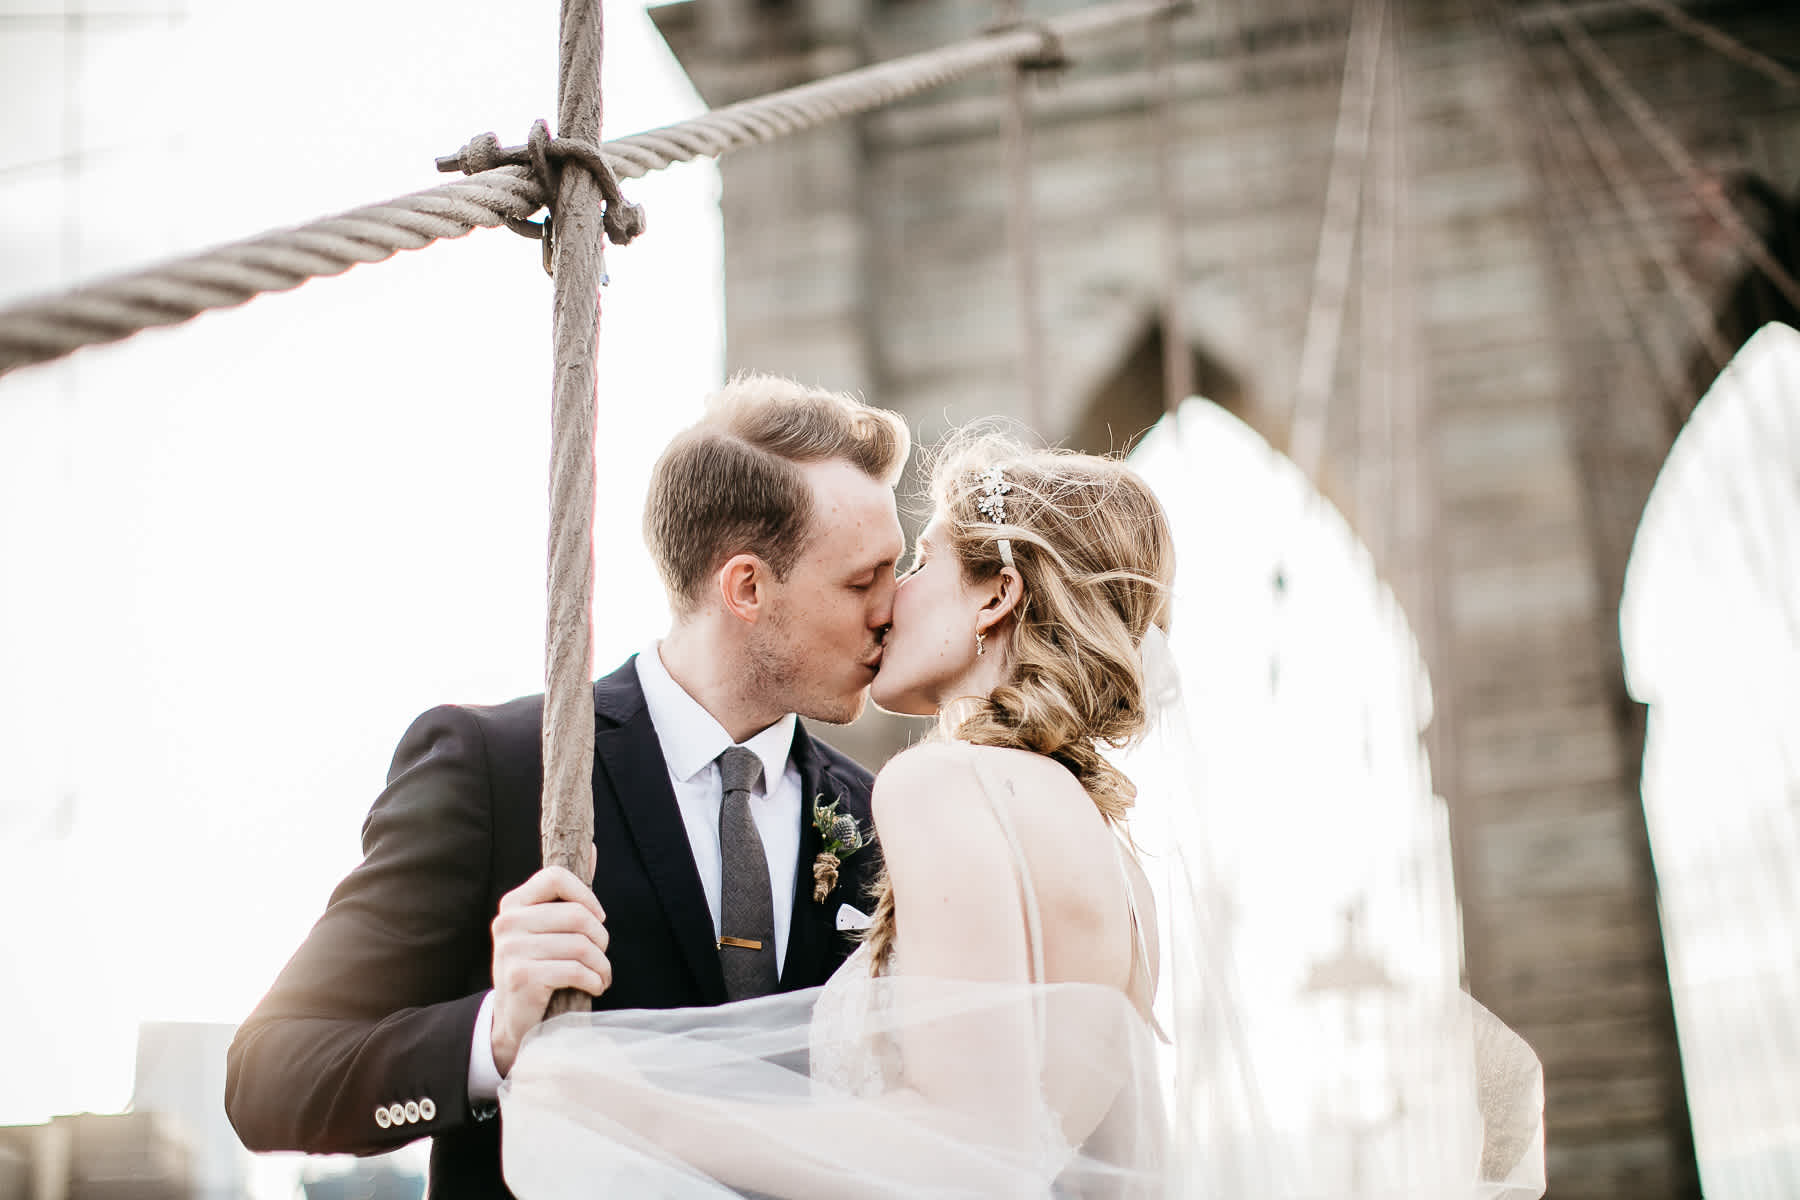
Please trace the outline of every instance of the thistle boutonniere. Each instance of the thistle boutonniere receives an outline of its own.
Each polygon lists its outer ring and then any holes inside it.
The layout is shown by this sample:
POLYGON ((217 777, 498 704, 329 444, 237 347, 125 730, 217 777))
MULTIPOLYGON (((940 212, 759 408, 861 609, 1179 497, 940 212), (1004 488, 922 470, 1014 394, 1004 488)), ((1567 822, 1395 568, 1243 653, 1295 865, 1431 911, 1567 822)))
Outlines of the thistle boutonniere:
POLYGON ((868 842, 852 814, 838 812, 842 796, 827 805, 822 794, 815 796, 812 805, 813 824, 823 839, 824 847, 815 858, 813 866, 814 884, 813 899, 822 904, 837 884, 839 867, 843 860, 860 851, 868 842))

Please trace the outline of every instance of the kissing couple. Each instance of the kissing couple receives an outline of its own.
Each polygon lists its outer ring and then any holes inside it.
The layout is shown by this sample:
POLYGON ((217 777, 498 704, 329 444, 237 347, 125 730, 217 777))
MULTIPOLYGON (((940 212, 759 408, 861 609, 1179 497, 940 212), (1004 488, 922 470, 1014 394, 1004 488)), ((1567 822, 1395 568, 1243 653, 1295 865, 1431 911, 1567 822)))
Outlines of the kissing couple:
POLYGON ((1028 448, 987 433, 954 434, 929 467, 933 513, 908 555, 893 496, 911 444, 899 415, 767 375, 734 378, 663 452, 652 473, 643 530, 671 602, 670 630, 595 684, 594 846, 584 875, 539 866, 542 697, 428 711, 406 732, 363 830, 364 856, 237 1035, 228 1054, 226 1112, 250 1149, 372 1154, 431 1137, 431 1197, 1116 1196, 1183 1194, 1184 1115, 1165 1113, 1153 1013, 1159 955, 1155 902, 1126 827, 1136 788, 1101 752, 1139 739, 1154 718, 1149 678, 1165 668, 1175 553, 1166 514, 1149 487, 1119 460, 1028 448), (870 699, 890 712, 937 717, 937 734, 891 758, 877 777, 809 734, 796 717, 847 724, 870 699), (551 993, 565 987, 593 995, 593 1011, 542 1021, 551 993))

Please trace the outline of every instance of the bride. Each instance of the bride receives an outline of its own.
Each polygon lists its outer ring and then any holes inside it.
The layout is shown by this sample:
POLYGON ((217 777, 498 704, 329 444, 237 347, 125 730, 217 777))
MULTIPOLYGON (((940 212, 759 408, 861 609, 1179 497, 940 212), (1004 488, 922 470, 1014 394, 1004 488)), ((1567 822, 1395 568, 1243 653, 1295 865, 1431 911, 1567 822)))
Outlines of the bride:
MULTIPOLYGON (((992 435, 965 435, 940 453, 931 481, 935 509, 899 586, 873 699, 888 711, 938 717, 938 735, 893 757, 876 779, 873 816, 885 873, 862 944, 824 987, 708 1009, 574 1014, 547 1022, 527 1038, 502 1093, 505 1180, 523 1200, 594 1194, 672 1196, 1115 1196, 1185 1194, 1165 1145, 1196 1125, 1165 1118, 1156 1048, 1157 920, 1149 884, 1126 829, 1136 789, 1100 752, 1139 740, 1153 719, 1145 662, 1163 654, 1175 563, 1166 515, 1150 488, 1121 462, 1065 452, 1031 451, 992 435)), ((861 839, 846 830, 845 854, 861 839)))

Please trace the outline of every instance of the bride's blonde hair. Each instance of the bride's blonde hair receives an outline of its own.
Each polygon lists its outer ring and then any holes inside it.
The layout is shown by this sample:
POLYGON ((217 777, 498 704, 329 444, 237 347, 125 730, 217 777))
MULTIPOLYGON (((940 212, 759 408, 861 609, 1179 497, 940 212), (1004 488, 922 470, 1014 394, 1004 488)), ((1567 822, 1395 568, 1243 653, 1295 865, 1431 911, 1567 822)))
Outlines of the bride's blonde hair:
MULTIPOLYGON (((930 493, 943 524, 944 551, 959 561, 965 578, 979 583, 998 575, 1004 564, 1000 542, 1005 539, 1023 590, 1005 643, 1006 674, 991 694, 945 710, 942 732, 958 741, 1034 751, 1060 762, 1075 776, 1110 826, 1123 823, 1135 799, 1135 786, 1102 756, 1099 748, 1124 746, 1147 729, 1147 715, 1140 643, 1152 625, 1168 630, 1175 555, 1165 510, 1148 485, 1120 460, 1057 450, 1030 450, 999 434, 977 431, 956 435, 934 454, 930 493), (985 474, 997 467, 1006 484, 1003 521, 990 520, 980 509, 985 474)), ((876 887, 876 912, 867 937, 877 967, 891 949, 896 924, 892 891, 885 872, 876 887)))

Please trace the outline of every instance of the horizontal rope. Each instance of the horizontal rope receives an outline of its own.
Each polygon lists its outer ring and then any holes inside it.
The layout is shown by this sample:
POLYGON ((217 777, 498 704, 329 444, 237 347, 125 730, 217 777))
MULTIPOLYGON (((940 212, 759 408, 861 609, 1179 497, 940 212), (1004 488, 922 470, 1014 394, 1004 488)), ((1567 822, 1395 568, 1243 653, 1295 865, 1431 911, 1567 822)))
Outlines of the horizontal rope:
POLYGON ((80 347, 117 341, 148 328, 182 323, 206 311, 238 306, 262 293, 289 290, 311 278, 340 274, 359 263, 383 261, 396 253, 528 216, 543 205, 542 188, 521 168, 503 168, 474 177, 350 211, 298 227, 271 231, 64 293, 0 309, 0 373, 65 356, 80 347))
MULTIPOLYGON (((358 263, 381 262, 398 252, 528 217, 545 204, 543 189, 526 168, 507 166, 308 224, 266 233, 51 296, 0 309, 0 374, 62 357, 84 346, 116 342, 147 328, 177 324, 211 310, 237 306, 264 292, 289 290, 311 278, 340 274, 358 263)), ((722 155, 874 109, 981 72, 1041 56, 1050 37, 1062 42, 1095 36, 1156 17, 1182 5, 1165 0, 1126 0, 1074 13, 1033 27, 997 32, 748 100, 684 121, 602 144, 601 153, 617 178, 636 178, 679 162, 722 155)))

